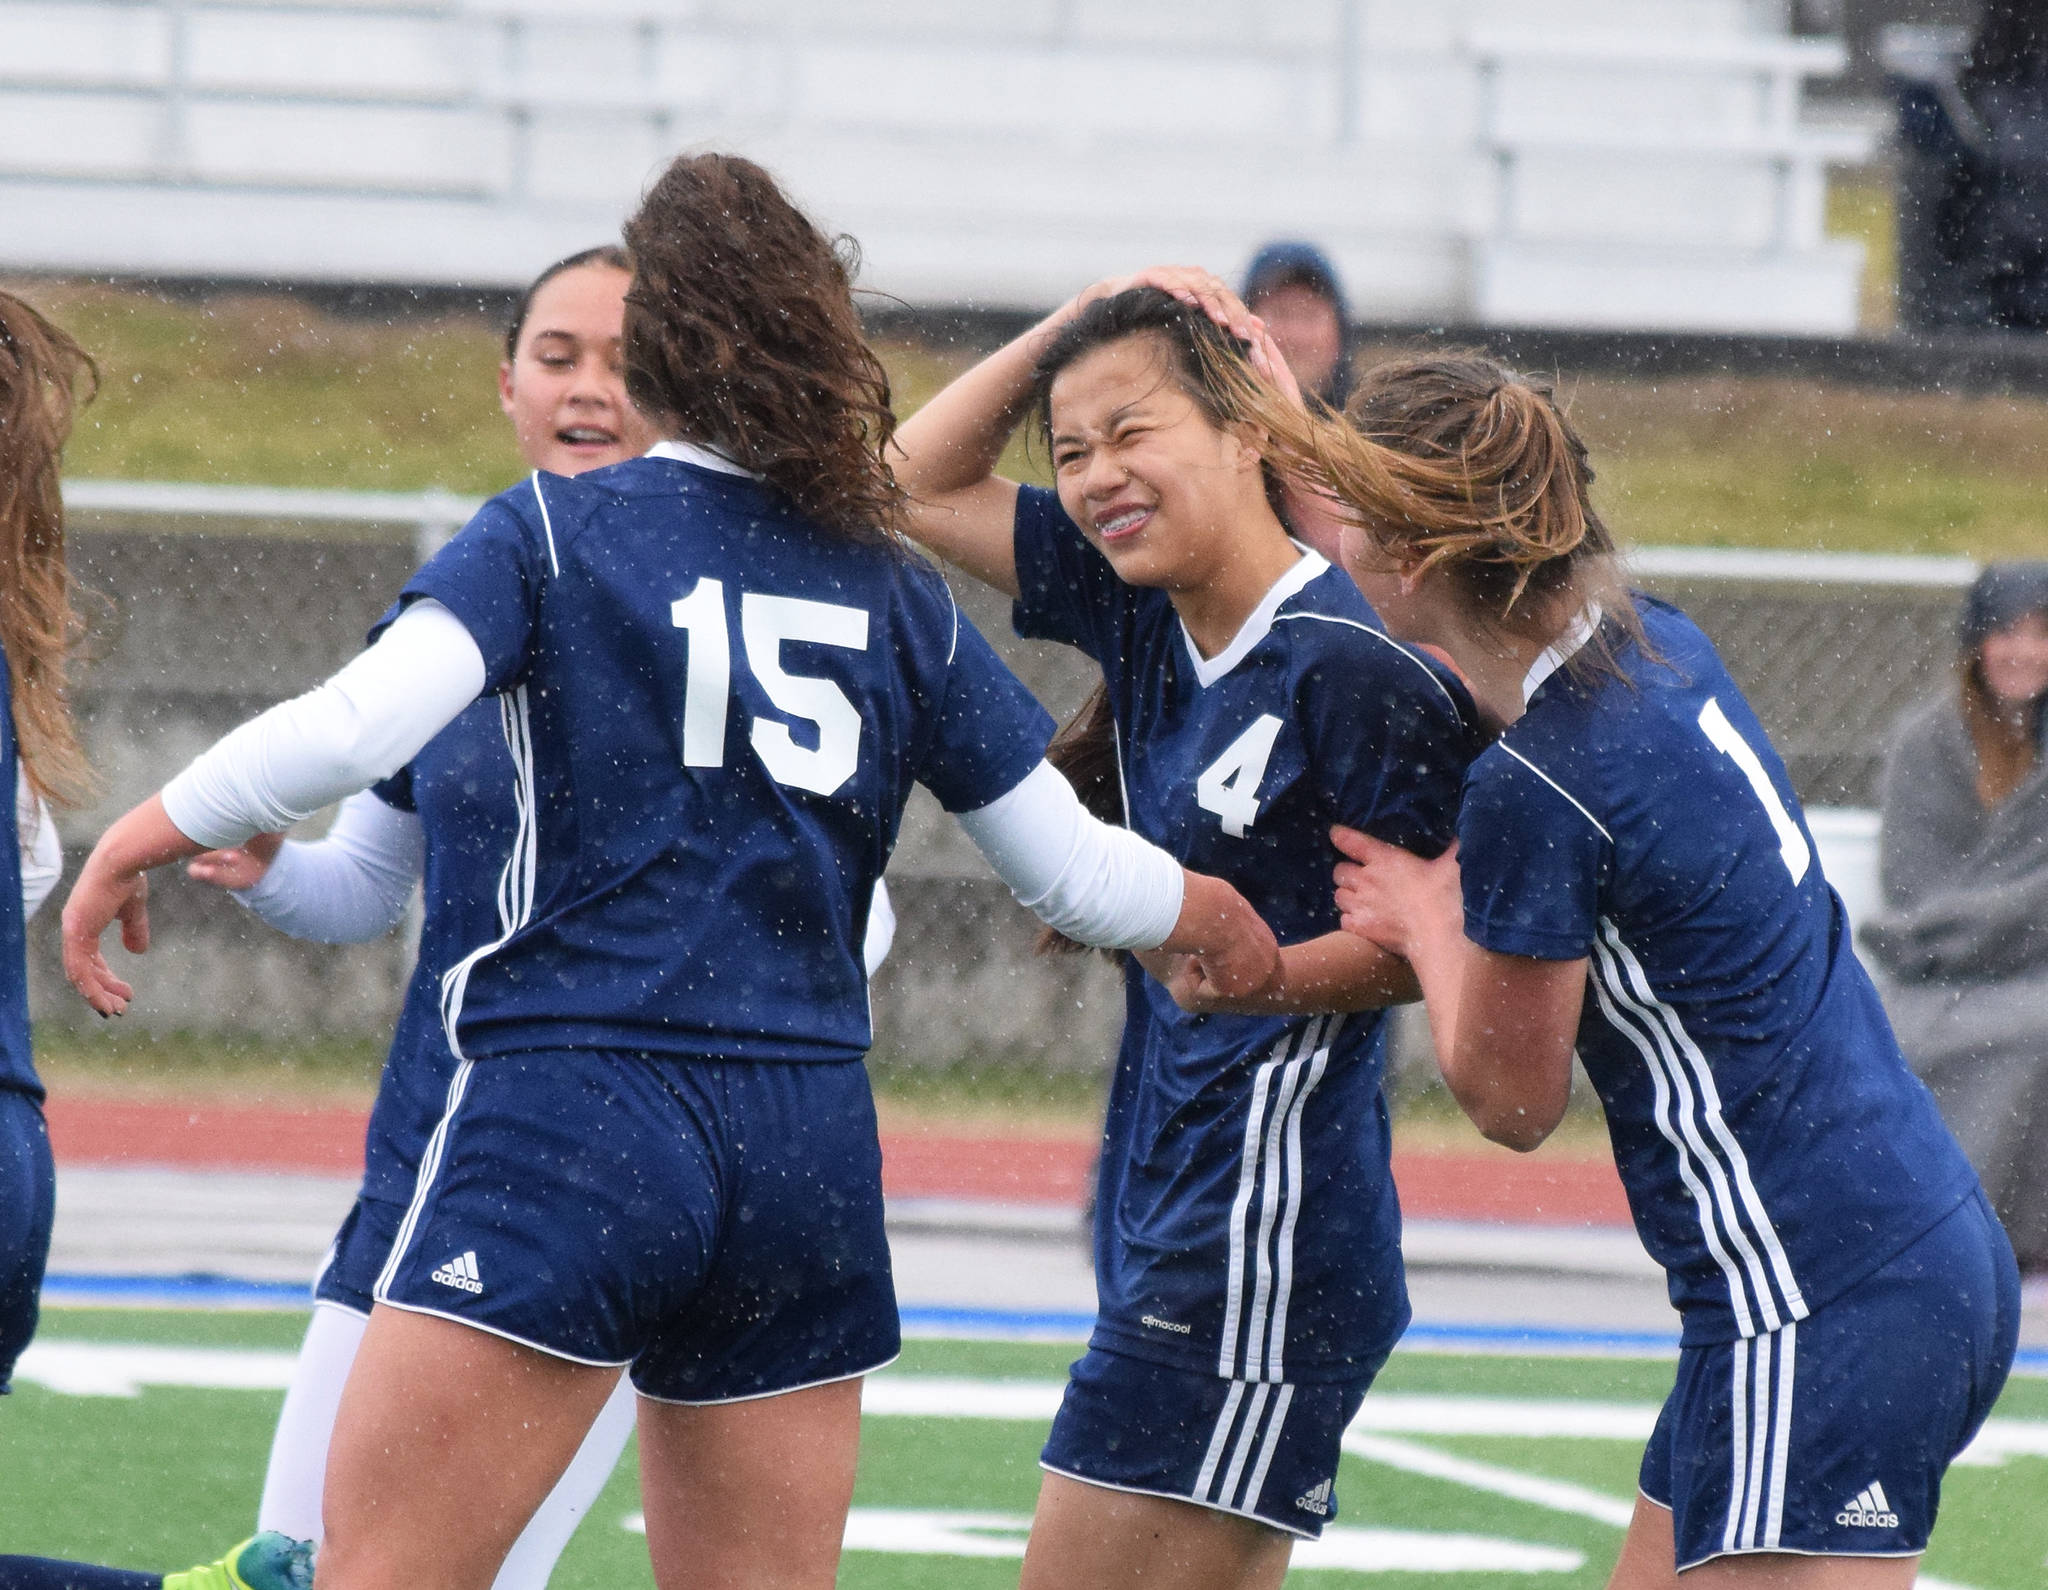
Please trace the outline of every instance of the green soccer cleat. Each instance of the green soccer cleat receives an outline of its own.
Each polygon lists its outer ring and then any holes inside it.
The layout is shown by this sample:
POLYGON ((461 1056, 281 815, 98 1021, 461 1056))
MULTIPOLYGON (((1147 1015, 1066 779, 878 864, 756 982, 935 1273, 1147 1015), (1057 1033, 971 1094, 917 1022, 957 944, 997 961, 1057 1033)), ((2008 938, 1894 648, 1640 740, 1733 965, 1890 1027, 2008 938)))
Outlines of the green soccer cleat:
POLYGON ((244 1542, 216 1561, 181 1572, 168 1574, 163 1577, 163 1590, 312 1590, 315 1546, 311 1542, 296 1540, 275 1531, 266 1531, 244 1542))

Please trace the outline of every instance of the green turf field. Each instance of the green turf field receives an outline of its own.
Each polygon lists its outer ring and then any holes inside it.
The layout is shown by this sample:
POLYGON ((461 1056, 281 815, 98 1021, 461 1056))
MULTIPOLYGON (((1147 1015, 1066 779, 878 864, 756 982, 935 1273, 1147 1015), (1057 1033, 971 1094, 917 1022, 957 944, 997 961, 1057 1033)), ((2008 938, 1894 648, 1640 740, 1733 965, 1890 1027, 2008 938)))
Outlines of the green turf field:
MULTIPOLYGON (((1612 1563, 1632 1489, 1642 1424, 1669 1384, 1670 1365, 1659 1362, 1402 1354, 1395 1355, 1354 1435, 1338 1482, 1344 1515, 1325 1555, 1373 1565, 1369 1582, 1388 1587, 1600 1586, 1612 1563)), ((298 1314, 52 1310, 14 1396, 0 1408, 0 1550, 74 1556, 144 1567, 177 1566, 214 1555, 249 1528, 278 1392, 213 1389, 233 1378, 275 1383, 304 1323, 298 1314), (131 1346, 201 1348, 185 1355, 138 1355, 131 1346)), ((1062 1346, 919 1340, 871 1387, 856 1508, 841 1582, 849 1587, 965 1590, 1014 1585, 1022 1527, 1037 1490, 1036 1451, 1070 1351, 1062 1346)), ((1926 1575, 1977 1590, 2032 1590, 2048 1576, 2048 1381, 2014 1381, 1984 1442, 1989 1460, 1953 1470, 1926 1575)), ((651 1582, 634 1522, 638 1502, 629 1458, 566 1555, 554 1583, 577 1590, 651 1582)), ((1312 1568, 1304 1551, 1292 1581, 1308 1586, 1367 1581, 1365 1568, 1312 1568)))

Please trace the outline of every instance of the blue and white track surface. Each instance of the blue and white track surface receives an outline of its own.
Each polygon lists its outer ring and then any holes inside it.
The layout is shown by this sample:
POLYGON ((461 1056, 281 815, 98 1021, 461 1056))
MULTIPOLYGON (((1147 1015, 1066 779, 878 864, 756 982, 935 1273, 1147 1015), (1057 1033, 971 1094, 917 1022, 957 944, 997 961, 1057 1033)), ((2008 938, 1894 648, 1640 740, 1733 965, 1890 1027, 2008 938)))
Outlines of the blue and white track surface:
MULTIPOLYGON (((66 1168, 60 1171, 57 1231, 44 1298, 52 1306, 211 1308, 305 1307, 310 1279, 353 1194, 353 1184, 340 1178, 191 1170, 66 1168)), ((1625 1232, 1547 1227, 1483 1227, 1417 1222, 1408 1234, 1415 1321, 1403 1342, 1407 1351, 1669 1358, 1676 1353, 1676 1319, 1666 1302, 1661 1278, 1625 1232)), ((906 1335, 1057 1342, 1084 1340, 1095 1301, 1086 1245, 1071 1223, 1023 1218, 1017 1209, 960 1207, 892 1210, 892 1243, 906 1335)), ((2048 1298, 2035 1296, 2026 1314, 2020 1370, 2048 1376, 2048 1298)))

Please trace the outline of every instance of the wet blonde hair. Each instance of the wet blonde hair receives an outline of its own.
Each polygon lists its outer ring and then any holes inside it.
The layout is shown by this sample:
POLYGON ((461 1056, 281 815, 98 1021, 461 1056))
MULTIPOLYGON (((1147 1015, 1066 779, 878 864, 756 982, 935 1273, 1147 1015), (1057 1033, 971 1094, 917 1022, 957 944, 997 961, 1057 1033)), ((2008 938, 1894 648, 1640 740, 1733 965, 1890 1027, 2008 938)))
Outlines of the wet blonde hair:
MULTIPOLYGON (((1341 417, 1327 409, 1307 411, 1243 372, 1220 367, 1217 378, 1234 382, 1233 407, 1266 433, 1267 459, 1291 477, 1328 496, 1384 556, 1409 572, 1443 571, 1478 623, 1524 635, 1551 635, 1594 602, 1639 641, 1642 635, 1612 536, 1589 500, 1593 474, 1586 447, 1545 384, 1521 375, 1481 353, 1454 351, 1406 355, 1376 365, 1362 376, 1341 417)), ((1612 661, 1602 648, 1588 647, 1589 662, 1612 661)))
POLYGON ((97 367, 76 342, 21 299, 0 290, 0 641, 11 675, 12 715, 20 764, 32 789, 58 805, 75 805, 91 792, 92 778, 70 709, 70 672, 83 629, 66 560, 60 482, 60 459, 77 407, 97 390, 97 367))

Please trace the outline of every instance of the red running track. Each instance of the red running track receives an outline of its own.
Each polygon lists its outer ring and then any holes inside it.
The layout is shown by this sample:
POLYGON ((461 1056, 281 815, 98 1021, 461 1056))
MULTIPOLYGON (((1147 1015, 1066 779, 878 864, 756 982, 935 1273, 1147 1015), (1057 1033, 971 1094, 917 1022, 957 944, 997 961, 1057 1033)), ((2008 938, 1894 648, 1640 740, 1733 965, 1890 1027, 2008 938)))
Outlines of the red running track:
MULTIPOLYGON (((54 1152, 60 1163, 78 1166, 136 1164, 347 1175, 360 1173, 366 1114, 353 1108, 249 1106, 204 1102, 186 1104, 58 1097, 46 1106, 54 1152)), ((1627 1224, 1628 1216, 1618 1180, 1608 1159, 1553 1150, 1529 1156, 1479 1145, 1452 1151, 1397 1149, 1393 1168, 1409 1218, 1538 1224, 1627 1224)), ((1083 1201, 1096 1144, 1088 1134, 1019 1136, 954 1131, 933 1127, 884 1133, 884 1190, 895 1198, 944 1198, 1076 1205, 1083 1201)))

